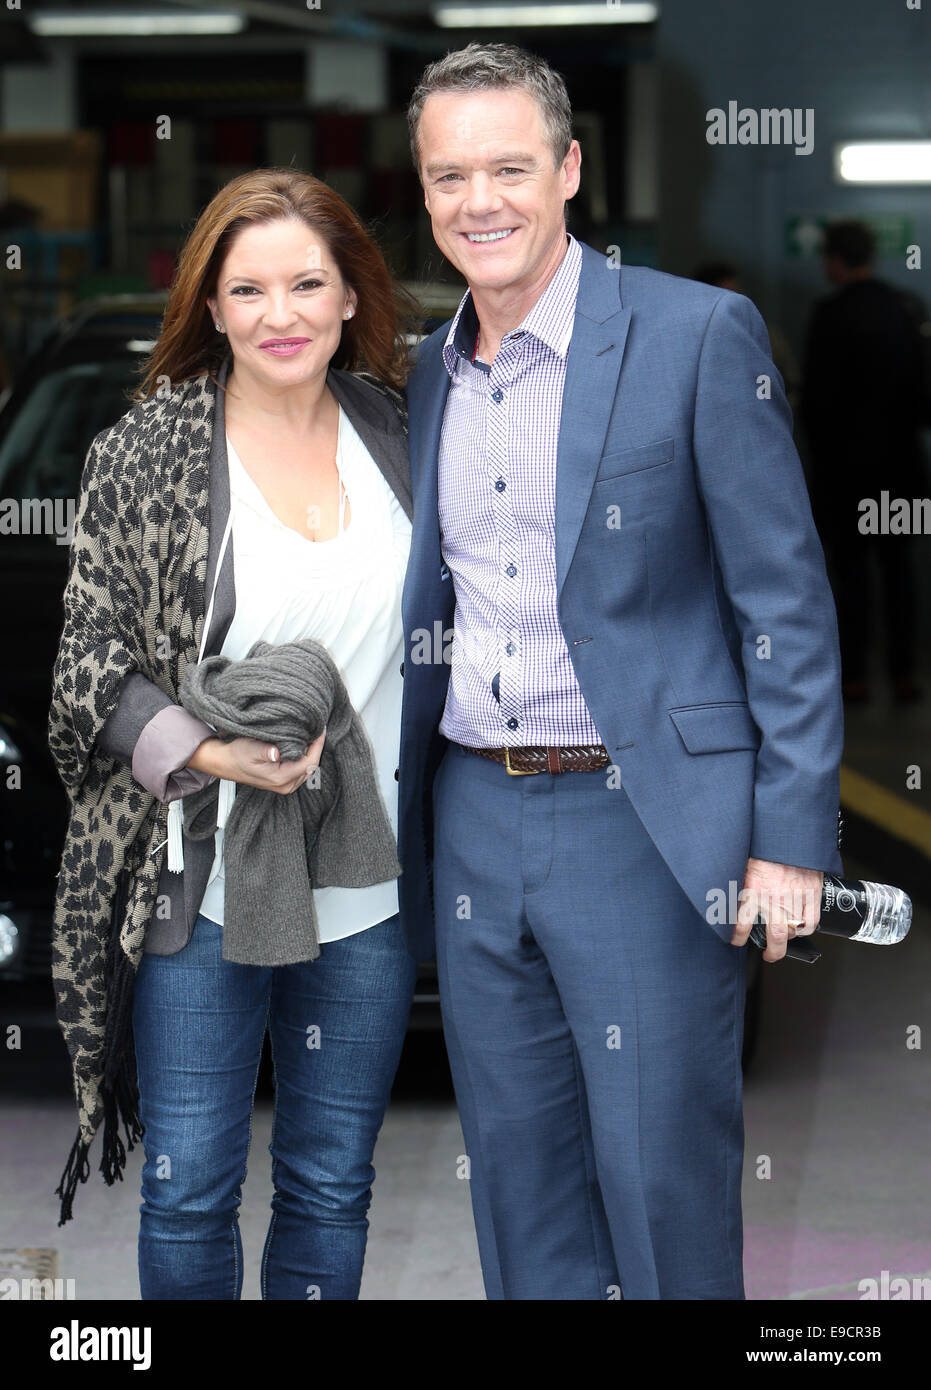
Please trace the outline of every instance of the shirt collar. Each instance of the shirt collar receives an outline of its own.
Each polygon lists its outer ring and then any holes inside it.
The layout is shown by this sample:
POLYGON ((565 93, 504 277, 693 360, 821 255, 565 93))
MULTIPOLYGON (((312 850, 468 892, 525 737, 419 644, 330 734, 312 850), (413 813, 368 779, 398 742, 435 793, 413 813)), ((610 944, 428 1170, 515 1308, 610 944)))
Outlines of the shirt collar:
MULTIPOLYGON (((573 329, 575 309, 582 258, 581 244, 567 232, 568 247, 563 259, 549 284, 514 332, 522 332, 533 336, 561 358, 566 356, 573 329)), ((471 363, 478 329, 478 321, 471 293, 468 289, 460 303, 444 343, 443 360, 451 377, 454 373, 457 361, 463 359, 471 363)))

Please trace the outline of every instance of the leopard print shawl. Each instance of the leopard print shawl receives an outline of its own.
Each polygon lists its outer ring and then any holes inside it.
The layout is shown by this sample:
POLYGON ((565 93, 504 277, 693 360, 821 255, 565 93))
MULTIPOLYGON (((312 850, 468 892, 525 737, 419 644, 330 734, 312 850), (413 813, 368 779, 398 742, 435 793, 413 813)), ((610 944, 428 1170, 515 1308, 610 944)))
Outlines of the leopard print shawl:
POLYGON ((102 1169, 108 1183, 121 1176, 126 1154, 118 1130, 121 1117, 130 1149, 140 1136, 128 1004, 155 898, 166 836, 167 807, 135 783, 129 766, 103 753, 95 744, 101 729, 117 704, 122 679, 138 670, 177 703, 184 668, 197 658, 203 620, 208 547, 209 461, 216 384, 205 374, 177 384, 164 399, 150 396, 92 441, 83 473, 64 601, 64 625, 55 665, 48 745, 72 803, 55 897, 52 964, 58 1018, 71 1060, 80 1127, 60 1186, 62 1224, 70 1215, 76 1183, 88 1177, 87 1151, 102 1121, 105 1127, 102 1169))

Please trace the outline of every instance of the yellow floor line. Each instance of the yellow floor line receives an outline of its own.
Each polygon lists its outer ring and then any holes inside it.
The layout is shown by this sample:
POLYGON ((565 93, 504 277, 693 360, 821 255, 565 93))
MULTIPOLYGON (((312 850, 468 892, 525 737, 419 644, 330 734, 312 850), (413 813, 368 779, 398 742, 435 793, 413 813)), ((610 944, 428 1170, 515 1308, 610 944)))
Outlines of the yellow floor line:
POLYGON ((931 858, 931 814, 881 785, 843 764, 840 770, 840 788, 841 802, 860 815, 931 858))

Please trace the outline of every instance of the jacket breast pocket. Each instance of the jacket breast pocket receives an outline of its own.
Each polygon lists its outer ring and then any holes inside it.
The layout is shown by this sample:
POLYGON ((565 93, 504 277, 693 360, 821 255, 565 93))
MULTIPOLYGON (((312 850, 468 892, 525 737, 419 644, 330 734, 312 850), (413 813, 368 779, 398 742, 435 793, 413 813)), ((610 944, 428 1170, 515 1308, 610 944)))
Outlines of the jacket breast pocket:
POLYGON ((673 460, 675 451, 675 438, 670 438, 618 452, 611 452, 603 455, 599 463, 597 478, 599 482, 667 464, 673 460))
POLYGON ((753 719, 748 703, 734 701, 674 708, 667 711, 679 733, 688 752, 695 754, 742 749, 757 749, 761 741, 760 730, 753 719))

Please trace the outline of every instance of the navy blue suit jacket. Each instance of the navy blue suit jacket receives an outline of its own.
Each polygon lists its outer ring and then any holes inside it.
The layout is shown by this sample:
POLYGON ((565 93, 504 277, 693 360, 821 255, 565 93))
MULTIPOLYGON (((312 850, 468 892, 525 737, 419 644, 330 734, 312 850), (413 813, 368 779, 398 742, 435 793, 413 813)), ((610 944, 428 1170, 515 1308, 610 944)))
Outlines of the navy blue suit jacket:
MULTIPOLYGON (((760 313, 747 297, 637 266, 617 267, 585 244, 566 374, 558 448, 554 526, 559 620, 584 698, 637 815, 696 910, 696 926, 731 940, 733 913, 716 922, 708 918, 709 894, 739 893, 748 857, 843 873, 837 838, 843 721, 836 612, 792 430, 791 416, 760 313)), ((402 606, 406 650, 399 776, 400 911, 410 950, 420 960, 433 955, 431 782, 445 743, 437 729, 448 688, 455 588, 442 556, 437 505, 437 455, 449 377, 441 356, 448 323, 422 343, 408 389, 414 521, 402 606)))

